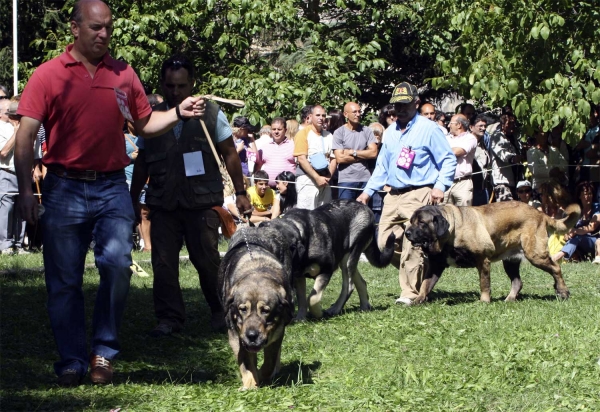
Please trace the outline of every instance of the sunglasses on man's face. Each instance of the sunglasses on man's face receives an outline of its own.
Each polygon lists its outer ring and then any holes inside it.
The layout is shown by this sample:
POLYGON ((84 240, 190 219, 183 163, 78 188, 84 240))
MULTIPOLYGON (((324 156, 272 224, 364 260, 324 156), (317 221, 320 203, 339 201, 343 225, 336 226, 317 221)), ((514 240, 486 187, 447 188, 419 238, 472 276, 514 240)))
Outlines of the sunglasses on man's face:
POLYGON ((524 189, 526 190, 517 190, 517 193, 522 194, 529 193, 533 192, 530 190, 524 189))
POLYGON ((0 100, 9 99, 9 96, 0 96, 0 100))

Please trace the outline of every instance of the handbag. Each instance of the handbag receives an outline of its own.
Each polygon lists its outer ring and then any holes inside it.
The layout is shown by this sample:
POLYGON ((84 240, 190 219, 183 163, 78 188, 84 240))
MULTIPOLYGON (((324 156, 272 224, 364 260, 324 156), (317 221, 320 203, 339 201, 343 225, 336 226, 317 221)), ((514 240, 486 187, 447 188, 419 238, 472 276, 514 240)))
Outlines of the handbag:
POLYGON ((327 173, 329 164, 324 153, 325 151, 322 134, 321 136, 322 152, 317 153, 308 157, 309 162, 313 168, 318 174, 322 176, 327 173))
MULTIPOLYGON (((223 182, 224 188, 224 196, 226 197, 232 195, 235 191, 232 179, 227 171, 225 163, 222 157, 217 152, 211 137, 203 120, 200 118, 200 122, 209 144, 214 157, 219 167, 223 182)), ((212 209, 218 213, 221 224, 222 235, 228 239, 232 236, 236 229, 235 223, 231 214, 220 206, 214 206, 212 209)))

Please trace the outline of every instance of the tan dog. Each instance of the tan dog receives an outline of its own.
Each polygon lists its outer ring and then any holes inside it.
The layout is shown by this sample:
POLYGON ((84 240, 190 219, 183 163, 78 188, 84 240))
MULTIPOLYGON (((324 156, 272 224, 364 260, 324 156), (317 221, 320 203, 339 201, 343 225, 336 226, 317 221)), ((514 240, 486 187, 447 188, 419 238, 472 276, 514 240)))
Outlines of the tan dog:
POLYGON ((239 366, 243 384, 242 389, 254 388, 271 379, 278 373, 280 366, 281 349, 286 325, 291 322, 294 310, 292 298, 291 279, 291 262, 294 251, 281 234, 272 229, 243 227, 239 229, 232 238, 228 250, 221 263, 219 274, 219 286, 221 302, 224 308, 229 338, 229 342, 239 366), (264 349, 264 361, 260 371, 257 366, 257 353, 264 349))
POLYGON ((420 246, 429 258, 429 269, 427 277, 422 282, 419 295, 412 303, 416 304, 424 302, 446 267, 450 266, 467 268, 474 267, 478 269, 480 277, 481 301, 490 302, 490 262, 502 260, 505 270, 511 281, 511 290, 505 301, 515 301, 522 287, 519 269, 521 258, 525 257, 534 266, 547 272, 553 276, 555 291, 560 298, 568 299, 569 291, 563 279, 560 265, 550 258, 548 250, 548 232, 565 233, 576 224, 581 212, 578 204, 571 204, 566 209, 567 217, 558 221, 521 202, 501 202, 475 207, 458 207, 450 205, 420 207, 411 218, 411 224, 404 235, 415 246, 420 246))

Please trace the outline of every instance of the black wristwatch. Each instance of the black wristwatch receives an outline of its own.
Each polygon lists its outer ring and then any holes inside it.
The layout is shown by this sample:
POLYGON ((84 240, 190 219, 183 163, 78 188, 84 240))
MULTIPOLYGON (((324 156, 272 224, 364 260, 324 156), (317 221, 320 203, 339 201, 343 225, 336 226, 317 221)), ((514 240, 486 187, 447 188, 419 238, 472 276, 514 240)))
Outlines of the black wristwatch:
POLYGON ((357 152, 355 149, 353 152, 353 157, 356 158, 357 158, 357 152))
POLYGON ((237 196, 246 196, 247 194, 246 190, 241 190, 243 191, 236 191, 235 194, 237 196))
POLYGON ((181 120, 181 121, 186 122, 190 119, 189 118, 185 118, 181 115, 179 107, 179 105, 176 105, 175 108, 177 117, 181 120))

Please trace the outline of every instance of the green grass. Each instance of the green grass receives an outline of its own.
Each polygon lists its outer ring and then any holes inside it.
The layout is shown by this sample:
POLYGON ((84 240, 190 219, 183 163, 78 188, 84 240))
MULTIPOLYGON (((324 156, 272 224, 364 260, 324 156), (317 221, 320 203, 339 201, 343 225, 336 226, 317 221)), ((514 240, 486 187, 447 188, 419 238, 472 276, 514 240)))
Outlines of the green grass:
MULTIPOLYGON (((509 290, 509 282, 498 263, 493 265, 493 303, 478 303, 478 280, 475 270, 448 270, 437 286, 429 304, 408 308, 393 304, 399 292, 396 269, 379 270, 362 263, 360 269, 368 282, 373 312, 358 312, 358 296, 353 295, 340 317, 291 325, 287 330, 282 353, 283 370, 274 385, 240 393, 238 371, 225 335, 212 333, 208 325, 208 309, 200 292, 197 275, 189 263, 181 264, 181 281, 189 315, 184 333, 179 336, 152 340, 146 333, 155 326, 152 298, 152 279, 134 277, 121 332, 123 352, 117 362, 114 385, 95 387, 88 382, 74 390, 55 387, 52 365, 57 356, 45 308, 46 293, 42 274, 22 270, 41 265, 41 255, 0 257, 0 270, 19 269, 12 273, 0 275, 1 299, 1 410, 54 411, 107 411, 118 407, 125 411, 287 411, 292 410, 387 411, 547 411, 600 410, 600 278, 598 268, 590 263, 563 264, 564 275, 572 297, 567 301, 558 301, 554 296, 551 277, 527 264, 521 269, 524 282, 523 298, 509 305, 502 300, 509 290)), ((84 282, 89 322, 98 277, 95 269, 86 270, 84 282)), ((338 297, 341 277, 337 274, 325 294, 325 308, 338 297)), ((135 254, 134 260, 149 260, 149 254, 135 254)), ((151 273, 150 264, 141 265, 151 273)))

